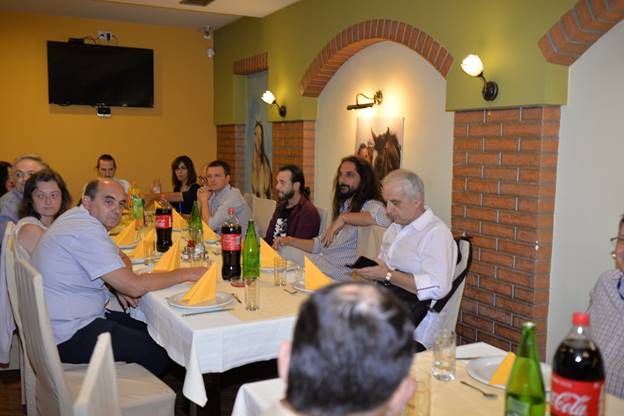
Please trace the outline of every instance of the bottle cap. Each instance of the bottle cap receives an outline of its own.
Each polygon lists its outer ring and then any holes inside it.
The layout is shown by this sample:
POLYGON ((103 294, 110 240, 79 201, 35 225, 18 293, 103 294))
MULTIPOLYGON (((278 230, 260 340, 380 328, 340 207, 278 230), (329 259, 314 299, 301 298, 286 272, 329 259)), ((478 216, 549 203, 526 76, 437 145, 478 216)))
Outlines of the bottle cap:
POLYGON ((582 312, 574 312, 572 318, 572 322, 574 326, 589 326, 590 319, 589 318, 589 314, 582 312))
POLYGON ((234 207, 230 207, 229 209, 228 207, 228 214, 235 214, 236 210, 234 207))

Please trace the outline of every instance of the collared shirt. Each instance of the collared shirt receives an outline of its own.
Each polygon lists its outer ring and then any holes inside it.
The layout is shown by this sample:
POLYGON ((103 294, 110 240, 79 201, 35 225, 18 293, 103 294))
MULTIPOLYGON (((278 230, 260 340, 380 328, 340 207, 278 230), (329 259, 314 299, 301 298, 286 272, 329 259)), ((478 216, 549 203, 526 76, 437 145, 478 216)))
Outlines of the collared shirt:
POLYGON ((23 198, 23 193, 19 192, 15 188, 10 192, 8 192, 1 197, 0 198, 0 241, 5 232, 6 228, 8 222, 11 221, 15 223, 18 221, 18 214, 19 206, 23 198))
POLYGON ((600 276, 590 295, 590 305, 588 311, 590 315, 590 334, 593 340, 601 351, 606 374, 606 392, 624 399, 624 301, 620 296, 617 286, 619 279, 623 277, 624 273, 618 270, 609 270, 600 276))
POLYGON ((448 227, 444 222, 434 215, 430 208, 426 208, 425 212, 412 222, 404 226, 394 223, 389 227, 384 234, 379 256, 391 269, 412 274, 417 288, 419 289, 418 296, 419 300, 440 299, 450 292, 457 255, 457 246, 448 227), (420 289, 436 285, 440 287, 423 290, 420 289))
POLYGON ((210 210, 212 214, 208 226, 218 234, 220 234, 222 226, 228 215, 228 208, 235 208, 237 216, 241 225, 244 234, 246 230, 248 221, 251 217, 251 211, 244 199, 239 189, 228 184, 223 190, 212 194, 208 202, 210 210))
POLYGON ((96 319, 104 317, 105 305, 109 298, 109 291, 100 277, 125 266, 119 255, 119 250, 109 237, 106 228, 84 208, 81 206, 70 209, 59 217, 42 236, 32 255, 31 263, 43 276, 44 290, 55 341, 59 344, 71 338, 76 332, 96 319))

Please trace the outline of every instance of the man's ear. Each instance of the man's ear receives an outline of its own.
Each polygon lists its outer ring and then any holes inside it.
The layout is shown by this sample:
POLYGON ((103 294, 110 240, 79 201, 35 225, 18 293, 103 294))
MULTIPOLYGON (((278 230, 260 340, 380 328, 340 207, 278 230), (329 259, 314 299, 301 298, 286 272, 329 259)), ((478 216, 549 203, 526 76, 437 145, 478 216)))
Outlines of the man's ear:
POLYGON ((82 207, 83 205, 85 209, 89 210, 91 206, 92 201, 87 195, 83 195, 81 199, 82 203, 82 207))
POLYGON ((410 376, 406 376, 402 381, 394 392, 391 397, 387 403, 387 415, 400 415, 402 411, 412 397, 416 390, 416 383, 410 376))
POLYGON ((301 183, 299 182, 294 182, 293 185, 293 189, 298 192, 302 191, 301 190, 301 183))
POLYGON ((229 184, 230 184, 230 179, 231 179, 229 174, 227 175, 225 175, 226 183, 229 184))
POLYGON ((288 373, 291 353, 292 343, 289 341, 285 341, 287 342, 282 343, 279 351, 277 360, 278 370, 278 375, 287 385, 288 373))

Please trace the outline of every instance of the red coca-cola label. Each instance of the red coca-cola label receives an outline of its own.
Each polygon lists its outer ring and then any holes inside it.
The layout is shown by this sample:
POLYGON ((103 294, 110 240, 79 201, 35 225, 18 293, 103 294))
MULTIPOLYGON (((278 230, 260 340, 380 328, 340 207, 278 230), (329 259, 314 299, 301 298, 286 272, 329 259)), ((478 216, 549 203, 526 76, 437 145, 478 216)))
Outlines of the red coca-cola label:
POLYGON ((241 251, 241 234, 222 234, 221 238, 222 250, 227 251, 241 251))
POLYGON ((604 380, 594 381, 581 381, 565 378, 553 373, 552 376, 552 388, 550 404, 550 411, 552 416, 604 416, 604 395, 603 390, 604 384, 604 380))
POLYGON ((158 228, 163 229, 172 228, 172 216, 170 215, 159 215, 155 216, 155 227, 158 228))

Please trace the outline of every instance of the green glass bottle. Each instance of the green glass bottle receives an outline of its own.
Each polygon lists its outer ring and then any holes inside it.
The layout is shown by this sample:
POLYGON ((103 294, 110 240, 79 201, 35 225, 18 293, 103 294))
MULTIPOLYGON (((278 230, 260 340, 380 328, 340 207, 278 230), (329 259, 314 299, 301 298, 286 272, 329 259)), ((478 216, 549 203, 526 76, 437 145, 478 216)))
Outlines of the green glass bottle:
POLYGON ((245 235, 243 250, 243 279, 257 279, 259 276, 260 253, 258 240, 256 236, 255 228, 253 219, 249 219, 247 231, 245 235))
POLYGON ((203 238, 203 234, 202 223, 199 210, 198 202, 194 200, 190 219, 189 220, 190 238, 197 244, 201 244, 203 238))
POLYGON ((541 372, 535 334, 535 324, 532 322, 524 322, 522 332, 522 340, 519 346, 517 355, 506 387, 505 402, 505 416, 544 416, 546 405, 544 384, 541 372))

